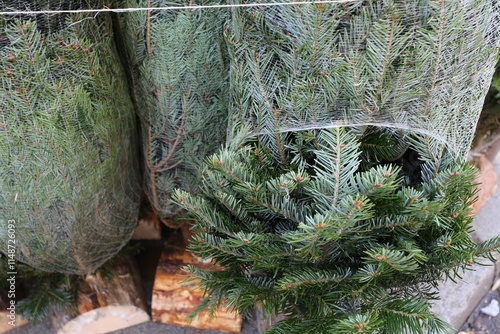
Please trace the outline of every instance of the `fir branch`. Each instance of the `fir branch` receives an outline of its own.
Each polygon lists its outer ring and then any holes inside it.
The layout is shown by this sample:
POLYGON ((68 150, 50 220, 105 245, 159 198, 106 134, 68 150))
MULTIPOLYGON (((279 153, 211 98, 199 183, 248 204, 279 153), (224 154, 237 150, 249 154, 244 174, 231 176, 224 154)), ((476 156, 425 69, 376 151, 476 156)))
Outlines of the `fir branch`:
POLYGON ((453 327, 429 311, 430 306, 426 300, 400 300, 392 302, 385 307, 381 308, 375 308, 376 311, 380 312, 380 317, 384 319, 384 330, 388 333, 418 333, 422 334, 427 333, 452 333, 453 327))
POLYGON ((225 216, 220 213, 213 211, 206 200, 198 197, 193 197, 188 193, 184 191, 177 189, 174 194, 173 197, 174 200, 185 209, 190 211, 196 216, 199 221, 206 223, 207 227, 213 227, 234 238, 235 236, 234 232, 230 231, 235 228, 233 226, 231 229, 231 222, 227 220, 225 216))
POLYGON ((278 281, 278 287, 284 290, 288 290, 290 289, 299 287, 303 285, 320 285, 328 283, 329 287, 330 288, 338 284, 351 277, 350 271, 341 272, 330 270, 325 270, 310 269, 306 269, 306 268, 300 271, 296 271, 292 272, 284 278, 278 281))

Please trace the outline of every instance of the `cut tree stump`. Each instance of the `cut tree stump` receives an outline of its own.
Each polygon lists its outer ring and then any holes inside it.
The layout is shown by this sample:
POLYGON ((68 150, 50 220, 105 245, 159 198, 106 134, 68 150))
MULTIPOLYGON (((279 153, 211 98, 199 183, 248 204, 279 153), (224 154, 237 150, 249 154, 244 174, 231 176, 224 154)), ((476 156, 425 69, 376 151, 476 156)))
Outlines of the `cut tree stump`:
POLYGON ((156 272, 153 290, 152 305, 152 317, 153 321, 176 326, 190 327, 200 329, 224 331, 238 334, 241 331, 242 317, 230 312, 224 307, 219 308, 214 317, 209 317, 208 314, 203 314, 197 317, 190 323, 186 319, 189 313, 195 309, 203 299, 203 291, 198 288, 194 283, 187 284, 183 283, 187 277, 185 272, 180 269, 187 264, 202 268, 209 269, 213 265, 209 263, 201 263, 199 259, 186 250, 186 241, 189 236, 189 232, 187 228, 187 224, 184 224, 174 240, 172 239, 165 242, 165 247, 160 259, 156 272))
POLYGON ((18 315, 14 315, 15 319, 15 326, 9 324, 12 320, 10 312, 2 309, 1 311, 0 309, 0 333, 5 333, 11 330, 19 327, 28 323, 28 321, 22 317, 18 315))
POLYGON ((141 195, 141 207, 138 224, 132 236, 131 235, 131 240, 160 240, 162 237, 162 223, 157 215, 154 211, 148 199, 146 194, 143 192, 141 195))
POLYGON ((111 277, 102 277, 98 275, 88 275, 79 287, 79 295, 76 315, 61 311, 53 312, 51 316, 52 326, 57 334, 96 334, 107 333, 151 320, 146 310, 140 279, 136 263, 131 259, 122 259, 108 268, 112 273, 111 277))
POLYGON ((152 211, 148 211, 142 215, 139 220, 138 225, 135 230, 130 240, 157 240, 161 239, 161 223, 157 215, 152 211))

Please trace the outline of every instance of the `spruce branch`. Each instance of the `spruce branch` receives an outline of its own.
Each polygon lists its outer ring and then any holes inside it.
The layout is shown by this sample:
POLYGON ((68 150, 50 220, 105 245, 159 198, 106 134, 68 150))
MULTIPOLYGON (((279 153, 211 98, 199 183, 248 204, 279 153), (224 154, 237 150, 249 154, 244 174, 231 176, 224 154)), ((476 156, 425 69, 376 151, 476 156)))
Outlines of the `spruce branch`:
MULTIPOLYGON (((146 192, 155 210, 165 224, 175 227, 176 223, 171 220, 181 210, 169 200, 174 188, 181 187, 185 190, 194 191, 198 186, 193 177, 203 158, 214 151, 224 139, 226 126, 228 76, 225 70, 227 60, 225 48, 222 42, 223 22, 226 16, 225 12, 214 9, 195 11, 186 9, 175 11, 153 11, 126 13, 120 15, 121 36, 123 41, 132 84, 131 88, 136 110, 141 122, 143 158, 147 183, 146 192)), ((168 5, 167 1, 133 0, 120 0, 119 4, 124 8, 158 6, 168 5)))

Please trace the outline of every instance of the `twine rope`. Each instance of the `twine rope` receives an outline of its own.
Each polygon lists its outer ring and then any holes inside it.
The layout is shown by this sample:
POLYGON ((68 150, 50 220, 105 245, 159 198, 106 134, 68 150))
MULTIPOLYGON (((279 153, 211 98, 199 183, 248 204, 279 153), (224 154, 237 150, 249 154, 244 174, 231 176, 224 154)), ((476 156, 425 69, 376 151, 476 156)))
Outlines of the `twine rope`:
POLYGON ((358 2, 361 0, 320 0, 318 1, 299 1, 275 3, 262 3, 240 4, 214 5, 198 5, 178 6, 156 7, 119 8, 112 8, 90 9, 68 10, 26 10, 0 11, 0 15, 30 15, 47 14, 80 13, 95 13, 112 12, 119 13, 144 11, 161 10, 165 11, 168 10, 189 9, 194 10, 198 9, 219 8, 257 7, 263 7, 280 6, 293 5, 316 4, 328 4, 341 3, 358 2))

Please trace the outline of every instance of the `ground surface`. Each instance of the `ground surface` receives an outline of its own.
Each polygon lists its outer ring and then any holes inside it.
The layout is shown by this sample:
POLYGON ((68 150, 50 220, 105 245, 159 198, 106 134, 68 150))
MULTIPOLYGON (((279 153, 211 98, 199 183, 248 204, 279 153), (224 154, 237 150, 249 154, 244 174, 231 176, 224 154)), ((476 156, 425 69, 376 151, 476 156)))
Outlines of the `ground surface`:
POLYGON ((465 323, 461 329, 461 334, 496 334, 500 333, 500 316, 493 317, 485 314, 480 311, 480 309, 490 304, 490 302, 493 298, 500 302, 500 291, 496 290, 488 293, 470 316, 466 323, 465 323))

